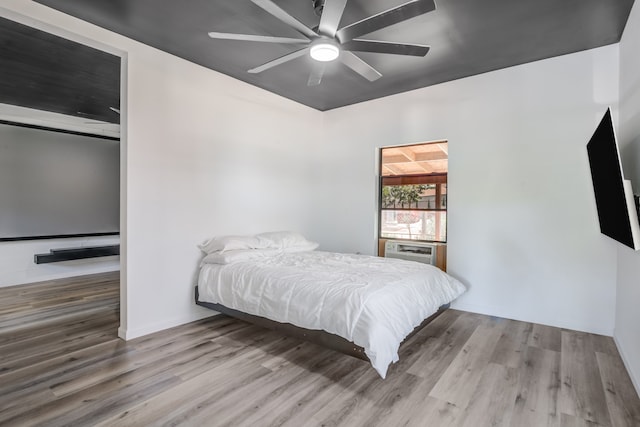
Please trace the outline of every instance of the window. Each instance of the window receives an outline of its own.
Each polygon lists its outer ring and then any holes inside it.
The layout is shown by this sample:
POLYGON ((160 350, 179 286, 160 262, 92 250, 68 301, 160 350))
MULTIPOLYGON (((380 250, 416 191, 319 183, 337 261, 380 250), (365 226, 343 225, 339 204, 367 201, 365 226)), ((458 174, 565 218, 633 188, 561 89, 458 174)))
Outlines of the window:
POLYGON ((384 239, 404 239, 439 242, 446 242, 447 206, 447 173, 448 165, 447 142, 440 142, 399 147, 381 148, 381 176, 379 213, 380 217, 379 238, 384 239))

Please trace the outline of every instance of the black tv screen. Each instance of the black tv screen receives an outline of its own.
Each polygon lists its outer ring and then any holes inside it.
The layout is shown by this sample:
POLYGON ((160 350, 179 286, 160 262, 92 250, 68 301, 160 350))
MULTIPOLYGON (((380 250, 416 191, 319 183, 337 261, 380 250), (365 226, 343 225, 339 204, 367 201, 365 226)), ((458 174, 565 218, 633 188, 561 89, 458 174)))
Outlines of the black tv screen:
POLYGON ((640 248, 639 240, 640 232, 637 213, 630 181, 625 181, 610 109, 608 109, 587 145, 588 154, 595 196, 600 227, 602 233, 633 249, 640 248))
POLYGON ((0 241, 119 234, 120 143, 118 139, 56 130, 0 121, 0 241))

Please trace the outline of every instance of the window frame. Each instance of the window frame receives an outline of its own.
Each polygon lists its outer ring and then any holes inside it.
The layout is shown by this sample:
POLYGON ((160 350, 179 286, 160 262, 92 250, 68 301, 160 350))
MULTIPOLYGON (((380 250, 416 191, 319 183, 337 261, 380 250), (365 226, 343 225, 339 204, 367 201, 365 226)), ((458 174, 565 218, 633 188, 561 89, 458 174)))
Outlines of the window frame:
MULTIPOLYGON (((380 172, 378 202, 378 240, 385 239, 422 242, 443 243, 447 244, 448 234, 448 220, 445 221, 445 240, 406 239, 382 236, 382 232, 383 220, 382 215, 383 211, 409 211, 432 212, 445 212, 445 218, 449 219, 447 214, 448 206, 448 198, 444 209, 439 207, 429 209, 417 208, 384 208, 382 205, 384 186, 395 185, 405 185, 424 184, 428 185, 435 184, 436 188, 436 193, 435 198, 437 207, 442 196, 441 188, 441 184, 447 184, 448 181, 448 173, 417 174, 411 175, 394 175, 382 176, 382 162, 381 160, 380 167, 380 172)), ((380 157, 382 160, 382 150, 385 148, 380 148, 380 157)), ((447 196, 449 191, 447 186, 447 196)))

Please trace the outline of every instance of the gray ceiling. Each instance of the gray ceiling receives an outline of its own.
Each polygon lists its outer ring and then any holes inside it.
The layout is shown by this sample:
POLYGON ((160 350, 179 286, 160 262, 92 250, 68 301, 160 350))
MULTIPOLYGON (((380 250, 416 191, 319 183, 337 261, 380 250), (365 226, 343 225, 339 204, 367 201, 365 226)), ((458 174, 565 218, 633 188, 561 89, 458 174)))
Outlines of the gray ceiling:
POLYGON ((108 107, 120 108, 120 58, 69 40, 0 17, 0 103, 20 106, 118 124, 121 116, 108 107))
MULTIPOLYGON (((367 39, 431 45, 431 50, 424 58, 372 53, 356 54, 382 73, 383 77, 374 82, 369 82, 339 62, 330 63, 321 84, 308 88, 307 83, 313 60, 305 56, 258 74, 250 74, 246 71, 299 48, 295 46, 230 40, 213 40, 206 35, 210 31, 289 37, 299 37, 298 33, 248 0, 35 0, 44 4, 175 55, 320 110, 326 110, 502 68, 619 42, 634 0, 436 0, 437 10, 366 35, 367 39)), ((340 27, 401 4, 407 0, 348 0, 340 27)), ((274 0, 275 3, 309 27, 318 26, 319 18, 314 14, 311 0, 274 0)))

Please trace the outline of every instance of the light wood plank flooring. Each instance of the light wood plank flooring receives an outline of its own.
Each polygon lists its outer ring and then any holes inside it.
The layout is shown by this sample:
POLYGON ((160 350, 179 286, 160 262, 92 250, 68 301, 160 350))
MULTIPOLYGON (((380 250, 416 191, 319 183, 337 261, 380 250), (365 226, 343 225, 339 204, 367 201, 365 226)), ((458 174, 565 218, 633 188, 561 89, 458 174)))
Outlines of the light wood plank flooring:
POLYGON ((113 426, 182 425, 193 426, 521 426, 640 426, 640 403, 611 338, 457 311, 450 309, 402 346, 399 362, 392 366, 385 381, 365 362, 221 315, 126 342, 116 338, 118 277, 116 273, 71 280, 0 289, 0 425, 15 426, 41 425, 52 426, 92 425, 113 426))

